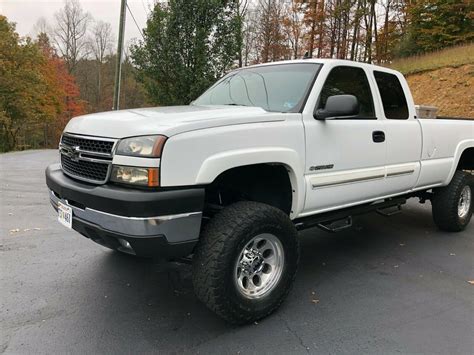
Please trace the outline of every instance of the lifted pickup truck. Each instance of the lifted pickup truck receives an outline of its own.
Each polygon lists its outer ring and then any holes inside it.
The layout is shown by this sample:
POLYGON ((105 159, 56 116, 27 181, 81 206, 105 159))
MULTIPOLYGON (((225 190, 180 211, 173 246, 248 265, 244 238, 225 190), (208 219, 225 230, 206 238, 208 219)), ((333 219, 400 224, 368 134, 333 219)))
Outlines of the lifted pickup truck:
POLYGON ((72 119, 64 130, 59 147, 61 163, 49 166, 45 173, 52 205, 58 212, 60 222, 96 242, 113 249, 138 256, 192 260, 195 293, 210 309, 228 321, 239 324, 256 321, 272 313, 284 300, 294 279, 299 259, 298 230, 316 226, 332 232, 349 227, 353 215, 374 211, 389 215, 412 197, 431 201, 435 225, 444 230, 456 232, 464 229, 471 219, 474 182, 474 121, 462 120, 417 119, 412 97, 404 77, 394 70, 350 61, 314 59, 272 63, 243 68, 230 72, 188 106, 135 109, 86 115, 72 119))

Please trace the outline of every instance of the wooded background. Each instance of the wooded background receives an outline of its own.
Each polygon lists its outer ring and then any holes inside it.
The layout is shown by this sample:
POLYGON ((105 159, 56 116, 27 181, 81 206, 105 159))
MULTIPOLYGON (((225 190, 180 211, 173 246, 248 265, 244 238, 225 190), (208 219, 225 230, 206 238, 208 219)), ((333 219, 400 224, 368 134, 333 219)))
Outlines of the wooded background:
MULTIPOLYGON (((341 58, 390 66, 399 60, 448 47, 470 43, 474 40, 474 2, 468 0, 241 0, 158 0, 150 10, 147 23, 141 31, 142 37, 126 45, 121 84, 121 108, 163 105, 188 104, 217 79, 233 68, 259 63, 300 58, 341 58)), ((78 0, 66 0, 62 9, 49 21, 41 18, 35 25, 36 38, 20 38, 15 31, 15 26, 0 14, 0 151, 58 146, 58 140, 65 125, 71 118, 80 114, 111 110, 112 103, 116 40, 109 24, 95 19, 91 14, 84 12, 78 0)), ((138 25, 129 20, 129 25, 138 25)))

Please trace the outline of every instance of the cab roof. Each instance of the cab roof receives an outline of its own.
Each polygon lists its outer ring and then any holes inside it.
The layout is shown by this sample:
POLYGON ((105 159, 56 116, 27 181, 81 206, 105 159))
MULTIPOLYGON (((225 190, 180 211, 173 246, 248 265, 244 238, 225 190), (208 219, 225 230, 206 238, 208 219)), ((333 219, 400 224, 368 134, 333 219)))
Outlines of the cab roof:
POLYGON ((373 70, 395 73, 399 73, 398 71, 385 67, 377 65, 355 61, 348 60, 342 59, 332 59, 314 58, 309 59, 299 59, 287 60, 271 62, 257 64, 237 69, 252 68, 263 66, 277 65, 286 64, 299 64, 303 63, 328 64, 332 66, 351 66, 365 68, 373 70))

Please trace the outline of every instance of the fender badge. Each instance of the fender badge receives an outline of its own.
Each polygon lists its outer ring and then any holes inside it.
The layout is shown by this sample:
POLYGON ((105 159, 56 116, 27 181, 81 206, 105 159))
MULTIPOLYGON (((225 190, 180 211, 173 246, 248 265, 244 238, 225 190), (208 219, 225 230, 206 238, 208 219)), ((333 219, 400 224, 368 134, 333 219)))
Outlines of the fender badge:
POLYGON ((325 170, 334 168, 334 164, 329 164, 327 165, 312 166, 308 169, 311 171, 325 170))

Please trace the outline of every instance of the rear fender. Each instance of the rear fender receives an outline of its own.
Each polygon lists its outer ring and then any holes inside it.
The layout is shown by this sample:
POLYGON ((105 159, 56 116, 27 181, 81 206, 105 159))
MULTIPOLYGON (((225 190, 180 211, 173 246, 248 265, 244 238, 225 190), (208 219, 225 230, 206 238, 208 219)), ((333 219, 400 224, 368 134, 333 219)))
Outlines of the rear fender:
POLYGON ((443 184, 444 185, 448 185, 451 181, 455 173, 461 157, 464 151, 469 148, 473 148, 474 146, 474 139, 467 139, 469 140, 464 140, 460 142, 456 148, 454 158, 454 162, 448 177, 443 184))

